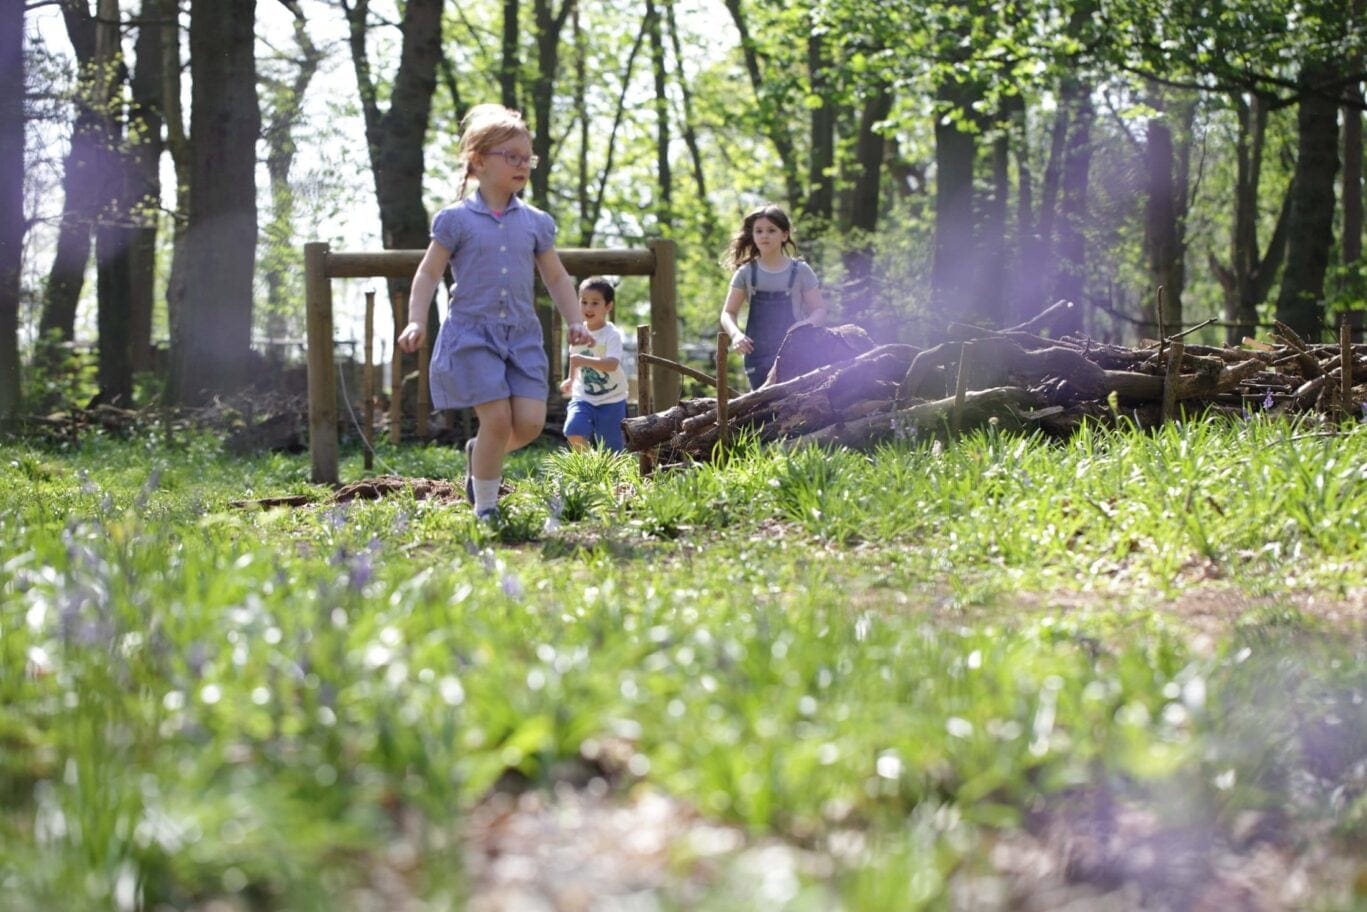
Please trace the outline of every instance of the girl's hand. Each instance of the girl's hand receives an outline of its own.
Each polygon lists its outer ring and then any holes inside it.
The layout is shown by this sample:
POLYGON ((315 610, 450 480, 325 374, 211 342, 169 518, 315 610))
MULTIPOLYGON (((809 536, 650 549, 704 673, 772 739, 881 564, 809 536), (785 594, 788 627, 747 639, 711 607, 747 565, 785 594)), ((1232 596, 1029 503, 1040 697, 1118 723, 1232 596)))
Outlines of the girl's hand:
POLYGON ((409 353, 417 351, 425 339, 425 325, 415 322, 409 322, 397 339, 397 345, 403 351, 409 353))
POLYGON ((731 336, 731 346, 732 350, 743 354, 748 354, 752 352, 754 348, 753 341, 746 335, 742 333, 731 336))
POLYGON ((572 378, 565 378, 559 386, 559 390, 562 396, 568 397, 571 395, 572 387, 572 378))
POLYGON ((567 340, 570 345, 592 345, 594 340, 592 335, 588 331, 584 323, 580 322, 568 324, 567 332, 567 340))

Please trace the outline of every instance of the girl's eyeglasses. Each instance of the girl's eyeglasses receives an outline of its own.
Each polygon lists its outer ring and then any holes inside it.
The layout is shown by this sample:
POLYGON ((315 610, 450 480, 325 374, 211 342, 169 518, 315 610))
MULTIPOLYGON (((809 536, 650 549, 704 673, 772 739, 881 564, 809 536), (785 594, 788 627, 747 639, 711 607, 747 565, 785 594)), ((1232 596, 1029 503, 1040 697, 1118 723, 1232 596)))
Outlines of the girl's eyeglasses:
POLYGON ((518 153, 513 153, 502 150, 493 150, 485 154, 500 156, 512 167, 517 168, 527 165, 531 169, 535 169, 539 163, 539 156, 535 155, 525 156, 518 153))

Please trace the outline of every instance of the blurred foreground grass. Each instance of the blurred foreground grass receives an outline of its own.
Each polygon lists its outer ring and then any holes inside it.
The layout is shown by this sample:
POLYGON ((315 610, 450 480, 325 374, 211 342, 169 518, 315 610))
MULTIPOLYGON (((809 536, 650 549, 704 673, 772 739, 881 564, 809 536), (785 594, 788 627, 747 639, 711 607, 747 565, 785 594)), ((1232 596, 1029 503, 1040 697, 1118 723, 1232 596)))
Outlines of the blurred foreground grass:
MULTIPOLYGON (((1031 825, 1066 796, 1089 794, 1142 806, 1164 825, 1224 838, 1251 818, 1292 855, 1316 843, 1359 860, 1367 843, 1367 671, 1362 568, 1367 549, 1367 436, 1262 421, 1174 426, 1154 435, 1086 431, 1066 445, 981 434, 949 447, 910 444, 870 454, 741 446, 727 465, 638 477, 632 458, 530 451, 512 461, 506 527, 495 535, 473 524, 467 507, 399 498, 337 506, 307 482, 307 457, 226 460, 207 436, 168 453, 151 440, 88 440, 78 451, 2 445, 0 460, 0 909, 188 909, 225 899, 241 909, 359 909, 384 867, 423 908, 460 908, 468 897, 458 853, 463 815, 491 789, 587 782, 621 796, 646 784, 758 839, 828 850, 835 864, 770 893, 720 880, 706 905, 722 908, 916 908, 948 905, 956 878, 989 871, 993 840, 1031 825), (229 500, 308 493, 316 506, 266 511, 230 508, 229 500)), ((407 475, 458 478, 461 460, 448 449, 381 449, 383 463, 407 475)), ((1356 878, 1315 885, 1323 909, 1364 902, 1361 863, 1356 878)), ((350 456, 343 477, 360 478, 359 455, 350 456)))

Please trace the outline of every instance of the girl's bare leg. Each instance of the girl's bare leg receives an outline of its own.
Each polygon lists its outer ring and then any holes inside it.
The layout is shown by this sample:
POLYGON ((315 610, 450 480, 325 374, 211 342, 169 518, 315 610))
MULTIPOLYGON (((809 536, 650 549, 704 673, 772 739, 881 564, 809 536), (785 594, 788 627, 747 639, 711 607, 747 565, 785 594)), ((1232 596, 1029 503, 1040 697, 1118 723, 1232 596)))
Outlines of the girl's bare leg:
POLYGON ((473 406, 480 424, 472 459, 473 478, 489 480, 501 477, 504 455, 524 446, 537 438, 544 429, 546 406, 545 401, 523 397, 512 397, 496 400, 473 406))

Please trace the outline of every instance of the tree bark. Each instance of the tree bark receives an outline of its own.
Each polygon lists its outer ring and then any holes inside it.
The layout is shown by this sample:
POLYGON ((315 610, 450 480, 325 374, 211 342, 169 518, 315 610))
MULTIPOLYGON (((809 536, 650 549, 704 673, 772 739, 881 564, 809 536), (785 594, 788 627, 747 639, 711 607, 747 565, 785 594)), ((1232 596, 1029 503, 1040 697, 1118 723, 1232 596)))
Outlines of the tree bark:
POLYGON ((131 210, 133 202, 131 189, 132 161, 124 147, 126 114, 122 89, 128 73, 122 58, 118 0, 98 0, 95 31, 98 96, 109 100, 101 118, 102 209, 95 231, 97 271, 98 381, 100 400, 126 407, 132 404, 132 289, 131 256, 135 234, 131 210))
POLYGON ((974 305, 972 279, 982 265, 974 255, 974 164, 977 154, 975 134, 971 130, 973 115, 971 105, 981 96, 973 88, 960 82, 945 81, 937 89, 937 114, 935 124, 935 159, 937 172, 935 202, 935 219, 931 281, 932 311, 946 319, 971 319, 974 305))
POLYGON ((889 86, 880 82, 872 88, 862 104, 855 149, 856 174, 852 191, 850 218, 846 227, 862 237, 860 241, 841 255, 846 269, 847 283, 844 306, 848 317, 856 318, 872 304, 871 283, 873 268, 873 251, 871 236, 877 227, 883 160, 885 156, 886 139, 876 127, 887 119, 892 107, 893 95, 889 86))
POLYGON ((182 338, 187 284, 186 261, 186 241, 189 216, 189 189, 191 178, 190 153, 181 102, 181 34, 179 0, 157 0, 163 23, 162 106, 166 131, 166 144, 171 156, 176 180, 175 204, 172 213, 172 254, 165 292, 169 333, 172 344, 172 363, 169 373, 174 374, 174 341, 182 338))
POLYGON ((25 88, 23 46, 25 7, 21 2, 0 3, 0 422, 10 421, 19 413, 22 396, 18 341, 18 322, 23 238, 27 229, 23 208, 24 162, 25 88))
POLYGON ((63 202, 54 257, 44 292, 42 314, 40 319, 38 361, 53 364, 47 344, 67 342, 73 340, 76 313, 92 248, 92 231, 99 214, 102 182, 100 164, 102 136, 100 112, 104 103, 95 97, 95 28, 87 2, 68 2, 61 5, 66 32, 76 58, 78 70, 75 110, 70 144, 64 159, 63 202))
POLYGON ((135 51, 136 59, 131 82, 132 104, 130 112, 130 130, 132 193, 136 225, 130 253, 130 354, 132 371, 136 374, 152 371, 151 334, 155 295, 156 245, 161 194, 160 163, 163 150, 162 71, 167 28, 163 21, 159 0, 142 0, 135 51))
POLYGON ((1269 107, 1267 101, 1255 94, 1246 99, 1241 94, 1233 97, 1239 125, 1236 143, 1236 177, 1229 265, 1222 264, 1211 254, 1210 265, 1222 287, 1224 295, 1223 318, 1230 324, 1226 330, 1226 344, 1235 345, 1256 332, 1258 319, 1257 308, 1266 298, 1279 269, 1285 252, 1290 201, 1294 197, 1289 187, 1283 198, 1277 222, 1266 251, 1261 251, 1257 237, 1258 204, 1269 107))
POLYGON ((1178 331, 1184 323, 1183 295, 1185 282, 1185 226, 1187 210, 1191 120, 1194 112, 1194 101, 1164 98, 1161 94, 1153 100, 1161 114, 1149 120, 1144 148, 1146 181, 1144 244, 1151 286, 1155 289, 1162 286, 1164 313, 1160 315, 1148 304, 1148 335, 1157 336, 1160 324, 1170 333, 1178 331))
POLYGON ((805 217, 815 220, 817 229, 829 223, 832 218, 834 199, 835 129, 835 110, 830 88, 830 64, 824 33, 813 28, 808 37, 808 76, 811 94, 821 103, 810 110, 810 153, 808 182, 809 192, 803 207, 805 217))
POLYGON ((656 216, 658 233, 668 236, 672 227, 673 217, 672 194, 672 172, 669 152, 670 136, 670 122, 667 89, 667 72, 664 47, 662 18, 656 0, 646 0, 646 19, 650 43, 654 91, 653 106, 656 120, 657 183, 656 216))
POLYGON ((563 0, 558 11, 553 10, 550 0, 534 0, 533 4, 537 49, 537 73, 533 88, 533 104, 534 118, 533 151, 540 159, 539 167, 531 172, 531 190, 536 204, 547 211, 551 209, 549 193, 549 180, 552 164, 552 116, 554 108, 554 87, 560 60, 559 48, 565 24, 570 14, 576 7, 576 0, 563 0))
POLYGON ((601 213, 605 197, 607 180, 612 171, 617 138, 625 113, 634 64, 649 30, 649 24, 646 17, 642 17, 642 24, 630 51, 625 65, 611 129, 609 130, 605 164, 600 173, 598 186, 587 218, 581 245, 585 247, 591 246, 597 223, 601 213))
POLYGON ((1276 307, 1277 318, 1312 343, 1320 341, 1324 328, 1324 284, 1333 237, 1333 219, 1335 207, 1335 179, 1339 167, 1337 104, 1318 89, 1338 76, 1331 65, 1310 63, 1303 68, 1300 80, 1302 87, 1298 109, 1298 154, 1293 180, 1293 196, 1289 215, 1287 260, 1276 307))
POLYGON ((271 220, 267 229, 268 251, 262 266, 267 289, 266 312, 266 330, 268 339, 273 341, 288 332, 288 314, 296 308, 288 291, 291 275, 298 275, 301 268, 294 244, 294 196, 288 180, 296 150, 293 134, 301 116, 304 96, 324 56, 307 32, 307 21, 297 0, 283 0, 292 14, 298 65, 289 83, 278 82, 270 85, 274 105, 263 131, 268 150, 266 162, 270 184, 271 220))
MULTIPOLYGON (((1086 240, 1083 232, 1088 216, 1088 193, 1092 149, 1091 128, 1094 117, 1090 84, 1072 77, 1067 77, 1059 102, 1072 110, 1063 162, 1060 205, 1055 229, 1057 254, 1053 297, 1085 304, 1086 240)), ((1082 306, 1065 311, 1064 321, 1055 327, 1060 335, 1082 330, 1082 306)))
POLYGON ((519 34, 520 0, 504 0, 503 5, 499 78, 501 103, 506 107, 512 109, 518 109, 519 34))
POLYGON ((180 337, 174 340, 173 395, 184 404, 200 404, 216 393, 237 389, 249 376, 257 215, 255 169, 255 145, 260 133, 254 50, 255 0, 190 0, 190 60, 192 80, 189 205, 184 268, 194 281, 195 298, 186 302, 180 337))
MULTIPOLYGON (((440 58, 442 0, 409 0, 403 8, 401 57, 387 111, 381 111, 366 51, 368 0, 343 1, 350 25, 350 47, 363 109, 367 141, 379 206, 384 248, 389 249, 422 249, 429 243, 429 222, 422 198, 422 184, 425 171, 424 145, 436 83, 436 71, 440 58)), ((390 279, 390 296, 407 293, 409 279, 390 279)), ((428 322, 435 338, 435 303, 428 322)))
MULTIPOLYGON (((1348 102, 1342 108, 1344 127, 1343 150, 1344 168, 1343 181, 1343 214, 1342 257, 1347 275, 1349 299, 1360 304, 1367 289, 1362 272, 1362 240, 1364 227, 1363 204, 1363 100, 1362 85, 1360 81, 1349 86, 1344 94, 1348 102)), ((1364 327, 1367 323, 1367 311, 1357 307, 1345 313, 1352 337, 1361 342, 1364 338, 1364 327)), ((1363 22, 1364 0, 1351 0, 1351 21, 1360 26, 1363 22)), ((1360 72, 1363 57, 1360 53, 1352 64, 1360 72)))

